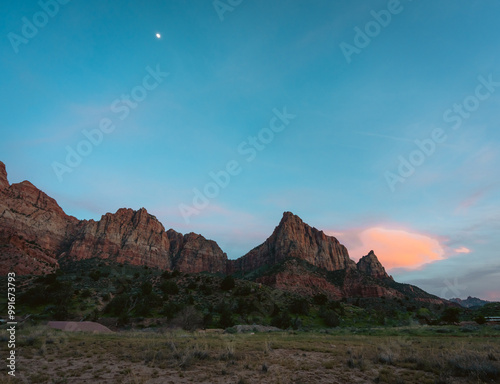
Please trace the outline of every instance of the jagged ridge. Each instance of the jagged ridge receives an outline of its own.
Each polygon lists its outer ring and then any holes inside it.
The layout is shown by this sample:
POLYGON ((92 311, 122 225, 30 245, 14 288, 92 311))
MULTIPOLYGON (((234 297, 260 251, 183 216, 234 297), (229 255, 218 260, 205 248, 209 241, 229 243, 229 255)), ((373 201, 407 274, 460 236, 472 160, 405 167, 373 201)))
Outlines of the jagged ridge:
POLYGON ((4 163, 0 162, 0 274, 4 275, 12 270, 19 274, 43 274, 52 272, 59 267, 59 261, 69 262, 95 258, 168 270, 177 269, 182 272, 192 273, 205 272, 228 274, 238 273, 243 274, 266 267, 281 266, 279 271, 256 278, 260 282, 290 290, 310 294, 326 291, 331 298, 399 296, 416 292, 421 299, 432 300, 436 298, 415 287, 398 284, 389 277, 373 251, 359 260, 357 264, 349 258, 348 250, 336 238, 308 225, 291 212, 285 212, 279 224, 267 240, 237 260, 228 260, 226 255, 215 242, 195 233, 181 234, 172 229, 166 231, 163 225, 143 208, 137 211, 123 208, 114 213, 106 213, 99 221, 82 220, 66 215, 57 202, 28 182, 10 185, 8 181, 4 163), (335 284, 323 273, 336 273, 342 282, 335 284), (318 270, 313 272, 303 265, 308 265, 318 270))

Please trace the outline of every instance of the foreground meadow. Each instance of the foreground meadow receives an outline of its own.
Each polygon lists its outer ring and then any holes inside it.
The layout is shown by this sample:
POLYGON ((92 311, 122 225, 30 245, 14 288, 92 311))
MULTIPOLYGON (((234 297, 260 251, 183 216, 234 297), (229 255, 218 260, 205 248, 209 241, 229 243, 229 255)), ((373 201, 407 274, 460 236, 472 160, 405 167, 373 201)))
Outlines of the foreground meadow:
MULTIPOLYGON (((342 328, 321 332, 292 332, 225 334, 163 330, 152 332, 125 331, 111 334, 67 333, 42 326, 20 328, 17 338, 17 376, 15 380, 8 377, 6 368, 2 367, 0 382, 53 383, 250 383, 427 383, 500 383, 500 327, 428 327, 349 329, 342 328)), ((6 354, 6 342, 1 342, 2 357, 6 354)))

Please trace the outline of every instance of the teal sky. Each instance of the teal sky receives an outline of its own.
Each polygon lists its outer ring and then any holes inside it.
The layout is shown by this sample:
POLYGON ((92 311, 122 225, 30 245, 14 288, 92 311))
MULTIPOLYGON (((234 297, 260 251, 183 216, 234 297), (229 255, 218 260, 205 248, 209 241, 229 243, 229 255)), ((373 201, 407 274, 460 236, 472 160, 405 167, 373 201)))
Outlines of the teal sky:
POLYGON ((0 160, 6 163, 10 182, 28 180, 57 200, 66 212, 81 219, 96 219, 121 207, 145 208, 169 228, 185 233, 193 231, 215 240, 231 259, 242 255, 269 237, 284 211, 292 211, 308 223, 338 237, 350 249, 353 260, 373 249, 397 280, 415 283, 435 294, 451 297, 471 295, 500 300, 500 210, 499 185, 500 35, 498 31, 500 4, 495 0, 309 1, 208 0, 190 1, 22 0, 2 4, 0 82, 0 160), (390 242, 373 228, 403 231, 405 235, 390 242), (225 172, 229 163, 233 174, 223 175, 218 187, 209 174, 225 172), (68 162, 67 152, 80 150, 85 154, 68 162), (114 129, 108 134, 98 130, 108 121, 114 129), (274 118, 277 112, 294 116, 285 121, 274 118), (196 190, 205 196, 193 206, 196 190), (415 139, 428 145, 420 150, 415 139))

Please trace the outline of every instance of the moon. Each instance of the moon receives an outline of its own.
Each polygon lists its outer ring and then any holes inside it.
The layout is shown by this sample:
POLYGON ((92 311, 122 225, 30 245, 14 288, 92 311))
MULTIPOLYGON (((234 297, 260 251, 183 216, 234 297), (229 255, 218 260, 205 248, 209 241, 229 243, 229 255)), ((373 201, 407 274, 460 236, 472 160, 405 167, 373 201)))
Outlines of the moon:
POLYGON ((160 33, 156 33, 156 38, 160 39, 161 38, 161 34, 160 33))

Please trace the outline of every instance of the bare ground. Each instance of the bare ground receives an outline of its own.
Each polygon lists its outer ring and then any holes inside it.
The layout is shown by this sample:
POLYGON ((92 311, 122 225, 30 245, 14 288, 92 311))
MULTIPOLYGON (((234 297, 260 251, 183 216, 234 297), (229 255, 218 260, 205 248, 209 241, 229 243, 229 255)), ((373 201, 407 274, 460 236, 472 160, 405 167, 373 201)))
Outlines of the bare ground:
MULTIPOLYGON (((284 383, 425 383, 430 384, 500 382, 500 342, 499 335, 418 335, 375 333, 371 335, 360 335, 344 332, 333 334, 307 333, 235 334, 188 333, 181 331, 159 333, 143 332, 123 332, 112 334, 68 333, 43 327, 21 330, 18 336, 17 358, 17 381, 10 380, 4 367, 0 373, 0 382, 53 383, 284 383)), ((1 345, 3 357, 6 342, 1 345)))

